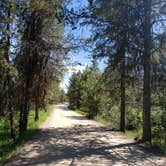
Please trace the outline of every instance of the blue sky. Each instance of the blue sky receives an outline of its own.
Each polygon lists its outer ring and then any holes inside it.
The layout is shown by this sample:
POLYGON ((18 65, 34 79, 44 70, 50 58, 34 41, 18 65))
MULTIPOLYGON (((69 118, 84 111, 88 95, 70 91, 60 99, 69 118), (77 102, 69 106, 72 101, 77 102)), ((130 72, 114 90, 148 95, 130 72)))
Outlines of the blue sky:
MULTIPOLYGON (((91 61, 90 53, 85 51, 86 50, 81 50, 77 53, 74 53, 73 51, 72 56, 72 60, 71 60, 73 63, 76 62, 83 64, 81 65, 67 66, 68 70, 69 71, 65 72, 64 78, 60 85, 60 86, 63 90, 67 91, 67 88, 69 84, 69 80, 72 74, 79 71, 83 71, 86 67, 86 66, 90 66, 92 64, 91 61)), ((104 60, 100 60, 101 61, 98 61, 99 67, 102 71, 105 67, 105 63, 104 60)))
MULTIPOLYGON (((71 57, 71 63, 77 62, 83 64, 81 65, 76 65, 72 67, 70 66, 67 67, 68 69, 64 76, 64 80, 61 83, 60 87, 66 91, 69 84, 69 80, 72 74, 72 73, 84 70, 86 66, 90 66, 92 58, 91 59, 91 54, 90 52, 83 49, 79 49, 79 51, 71 51, 69 54, 70 59, 71 57)), ((77 27, 77 29, 72 30, 72 28, 68 26, 66 27, 65 28, 65 36, 72 35, 77 39, 85 39, 91 36, 90 27, 87 26, 83 28, 77 27)), ((87 0, 72 0, 72 3, 71 0, 68 6, 69 9, 73 8, 74 10, 79 11, 81 7, 82 8, 86 7, 88 4, 87 0)), ((99 60, 101 61, 98 61, 100 70, 103 70, 105 66, 104 60, 99 60)))

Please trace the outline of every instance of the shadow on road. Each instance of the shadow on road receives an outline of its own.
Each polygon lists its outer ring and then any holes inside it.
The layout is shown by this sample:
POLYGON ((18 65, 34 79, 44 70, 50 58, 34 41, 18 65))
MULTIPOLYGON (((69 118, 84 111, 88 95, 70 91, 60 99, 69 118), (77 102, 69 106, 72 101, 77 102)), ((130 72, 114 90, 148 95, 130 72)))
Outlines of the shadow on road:
POLYGON ((82 116, 64 116, 67 118, 77 120, 88 120, 86 117, 82 116))
POLYGON ((58 105, 58 108, 64 111, 73 111, 68 108, 68 104, 61 104, 63 105, 58 105))
POLYGON ((72 166, 77 165, 81 165, 85 166, 90 164, 93 165, 114 165, 119 164, 133 165, 133 166, 141 162, 145 161, 145 165, 158 165, 150 159, 153 154, 149 152, 145 149, 135 143, 122 143, 124 142, 119 143, 115 141, 116 137, 120 139, 119 132, 111 132, 107 128, 101 127, 96 127, 88 126, 76 125, 75 127, 69 128, 55 128, 44 130, 39 131, 38 136, 32 140, 32 142, 29 147, 27 147, 19 154, 8 161, 11 164, 6 164, 12 166, 11 162, 15 166, 19 166, 46 165, 61 165, 65 166, 68 165, 72 166))

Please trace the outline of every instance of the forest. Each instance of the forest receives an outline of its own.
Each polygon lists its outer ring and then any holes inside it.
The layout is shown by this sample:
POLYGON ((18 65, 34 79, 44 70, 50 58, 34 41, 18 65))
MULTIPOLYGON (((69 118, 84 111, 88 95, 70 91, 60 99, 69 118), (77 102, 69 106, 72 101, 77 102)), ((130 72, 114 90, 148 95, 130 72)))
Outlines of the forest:
POLYGON ((156 1, 150 0, 144 1, 127 1, 117 0, 107 1, 97 0, 95 1, 90 1, 89 9, 84 10, 83 19, 78 23, 82 26, 91 25, 92 30, 90 38, 85 39, 88 48, 88 46, 92 48, 92 65, 87 67, 83 72, 74 73, 70 80, 68 94, 69 98, 70 108, 83 111, 83 112, 87 113, 87 117, 106 121, 113 129, 124 132, 126 131, 135 136, 136 141, 150 142, 155 146, 164 151, 166 150, 166 58, 165 54, 166 50, 165 43, 166 42, 165 11, 166 3, 163 1, 156 1), (106 58, 106 66, 103 72, 98 67, 98 63, 102 58, 106 58))
POLYGON ((72 0, 0 0, 0 159, 7 155, 20 144, 26 142, 27 137, 31 136, 33 129, 37 128, 38 122, 45 120, 51 109, 51 104, 61 103, 68 100, 70 109, 83 113, 90 119, 94 119, 107 124, 112 129, 118 131, 125 132, 130 135, 134 135, 136 141, 143 142, 148 142, 161 151, 166 153, 166 0, 87 0, 86 5, 78 9, 76 6, 69 7, 72 0), (78 52, 81 49, 88 50, 93 63, 87 66, 85 70, 73 73, 70 79, 67 93, 59 86, 69 65, 74 65, 70 60, 69 52, 74 51, 78 52), (73 34, 76 29, 87 29, 87 36, 82 39, 77 38, 77 34, 73 34), (105 61, 105 67, 102 71, 98 65, 103 58, 105 61), (70 27, 73 32, 65 32, 70 27))
POLYGON ((65 50, 63 46, 64 40, 63 34, 64 32, 64 25, 59 21, 60 16, 59 9, 61 8, 62 2, 61 1, 27 0, 1 0, 0 3, 0 150, 0 156, 6 154, 12 148, 13 144, 17 144, 18 140, 25 135, 29 126, 34 128, 35 121, 38 121, 40 112, 41 112, 44 119, 46 112, 48 103, 58 103, 63 93, 59 88, 60 81, 63 76, 64 68, 65 50), (34 119, 33 121, 32 115, 34 119))

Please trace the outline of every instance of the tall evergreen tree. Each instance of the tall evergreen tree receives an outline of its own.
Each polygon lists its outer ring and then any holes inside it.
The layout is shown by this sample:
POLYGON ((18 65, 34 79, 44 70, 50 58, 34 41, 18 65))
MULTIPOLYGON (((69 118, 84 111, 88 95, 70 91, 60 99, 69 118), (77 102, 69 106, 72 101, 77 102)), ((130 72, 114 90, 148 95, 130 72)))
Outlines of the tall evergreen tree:
POLYGON ((120 77, 119 84, 120 84, 119 88, 120 94, 120 110, 121 114, 120 123, 120 130, 124 132, 125 130, 125 124, 126 96, 125 92, 126 86, 126 72, 128 64, 129 58, 133 58, 133 46, 136 39, 135 34, 135 29, 134 25, 139 21, 136 18, 136 13, 134 9, 136 5, 135 1, 130 2, 128 1, 102 1, 98 0, 91 3, 92 13, 92 17, 89 22, 94 25, 93 33, 95 37, 91 40, 95 43, 95 55, 98 57, 108 57, 109 59, 110 65, 114 66, 113 68, 119 69, 120 77))

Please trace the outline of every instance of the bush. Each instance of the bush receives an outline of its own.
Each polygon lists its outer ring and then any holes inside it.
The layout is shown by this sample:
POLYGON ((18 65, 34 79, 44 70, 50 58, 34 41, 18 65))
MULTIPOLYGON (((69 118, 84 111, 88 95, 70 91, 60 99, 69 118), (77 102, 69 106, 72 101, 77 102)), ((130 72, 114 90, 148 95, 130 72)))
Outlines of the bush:
POLYGON ((152 112, 152 117, 151 115, 152 121, 152 141, 153 145, 154 145, 160 148, 161 150, 166 152, 166 110, 164 110, 159 107, 153 107, 152 112))
POLYGON ((142 115, 141 111, 137 108, 135 108, 129 107, 126 111, 126 129, 129 130, 135 130, 140 128, 142 123, 142 115))

